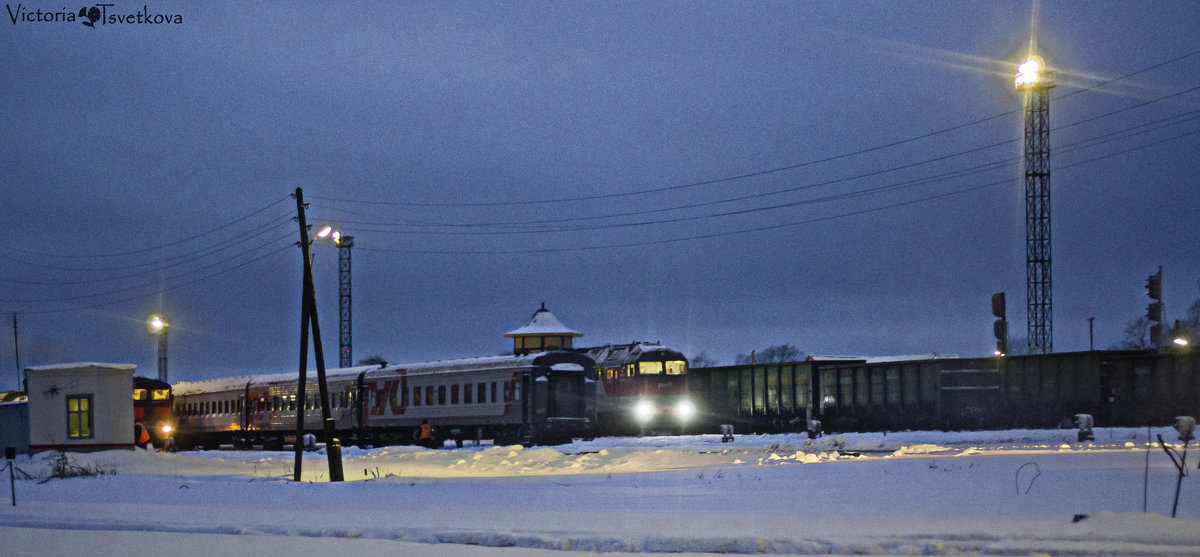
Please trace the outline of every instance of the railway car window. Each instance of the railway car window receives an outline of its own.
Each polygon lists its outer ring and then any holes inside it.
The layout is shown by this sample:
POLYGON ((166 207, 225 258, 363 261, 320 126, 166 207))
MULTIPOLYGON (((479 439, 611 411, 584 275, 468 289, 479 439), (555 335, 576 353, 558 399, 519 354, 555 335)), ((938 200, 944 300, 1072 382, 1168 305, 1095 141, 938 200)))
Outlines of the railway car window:
POLYGON ((426 405, 434 405, 434 386, 425 386, 425 397, 426 405))
POLYGON ((503 400, 506 402, 511 402, 511 398, 510 387, 509 383, 504 383, 503 388, 503 396, 504 396, 503 400))
POLYGON ((133 400, 138 401, 147 400, 147 389, 134 389, 133 394, 133 400))
POLYGON ((421 393, 421 387, 414 387, 412 390, 412 402, 414 406, 420 406, 422 402, 421 393))
POLYGON ((463 386, 463 404, 472 404, 472 391, 473 385, 469 383, 463 386))
POLYGON ((92 428, 92 395, 67 395, 68 437, 73 439, 93 437, 92 428))
POLYGON ((491 401, 495 403, 498 399, 497 394, 498 391, 496 382, 491 382, 491 401))
POLYGON ((394 386, 391 390, 389 394, 389 404, 394 407, 398 405, 399 399, 399 388, 394 386))
POLYGON ((477 402, 480 403, 487 403, 487 387, 486 383, 480 383, 476 386, 478 391, 477 402))
POLYGON ((681 360, 665 361, 666 369, 666 373, 670 375, 682 375, 686 373, 687 365, 686 361, 681 360))
POLYGON ((663 363, 655 361, 638 362, 638 370, 641 375, 657 375, 663 373, 663 363))
POLYGON ((441 385, 437 387, 438 396, 438 400, 437 405, 446 405, 446 385, 441 385))
POLYGON ((450 391, 450 404, 459 404, 459 396, 460 386, 457 384, 451 386, 450 391))

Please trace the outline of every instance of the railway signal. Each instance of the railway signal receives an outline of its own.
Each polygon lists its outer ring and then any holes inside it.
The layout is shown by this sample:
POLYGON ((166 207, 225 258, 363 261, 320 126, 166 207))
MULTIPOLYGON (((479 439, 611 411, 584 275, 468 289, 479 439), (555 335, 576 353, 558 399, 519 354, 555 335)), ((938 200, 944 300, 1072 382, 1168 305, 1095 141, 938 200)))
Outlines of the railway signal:
POLYGON ((992 295, 991 302, 993 315, 998 318, 993 325, 993 332, 996 339, 996 356, 1003 356, 1007 354, 1007 337, 1006 304, 1004 292, 999 292, 992 295))
POLYGON ((1162 269, 1160 265, 1156 273, 1148 276, 1146 282, 1146 294, 1151 300, 1147 307, 1147 317, 1150 322, 1150 343, 1156 347, 1160 347, 1164 344, 1163 329, 1164 316, 1162 296, 1162 269))

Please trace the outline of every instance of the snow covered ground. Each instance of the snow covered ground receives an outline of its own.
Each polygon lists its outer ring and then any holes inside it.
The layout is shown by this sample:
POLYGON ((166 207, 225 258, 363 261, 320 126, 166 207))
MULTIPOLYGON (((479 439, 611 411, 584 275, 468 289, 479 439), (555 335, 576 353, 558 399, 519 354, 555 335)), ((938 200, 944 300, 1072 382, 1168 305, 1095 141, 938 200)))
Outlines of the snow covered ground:
MULTIPOLYGON (((552 448, 473 446, 433 450, 411 447, 345 448, 345 483, 329 484, 325 456, 306 453, 303 483, 290 482, 293 453, 216 451, 167 454, 139 450, 67 455, 71 462, 102 472, 97 476, 47 481, 57 455, 21 456, 15 466, 35 478, 16 483, 17 506, 0 506, 0 555, 287 555, 291 556, 462 555, 560 555, 597 552, 660 553, 1122 555, 1200 555, 1200 488, 1192 475, 1183 480, 1177 519, 1169 519, 1178 472, 1157 445, 1147 453, 1147 430, 1098 429, 1096 443, 1075 443, 1075 430, 976 432, 904 432, 831 436, 811 441, 804 435, 740 436, 731 444, 714 435, 601 439, 552 448)), ((1153 433, 1176 441, 1174 429, 1157 427, 1153 433)), ((1194 472, 1200 455, 1188 455, 1194 472)))

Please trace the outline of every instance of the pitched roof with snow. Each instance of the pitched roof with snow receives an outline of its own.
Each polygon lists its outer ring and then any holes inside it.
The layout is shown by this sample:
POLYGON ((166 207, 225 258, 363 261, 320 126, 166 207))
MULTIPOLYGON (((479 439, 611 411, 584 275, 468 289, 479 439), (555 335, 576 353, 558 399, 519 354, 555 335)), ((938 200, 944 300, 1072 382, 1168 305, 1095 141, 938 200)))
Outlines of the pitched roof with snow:
POLYGON ((535 312, 523 327, 507 332, 502 336, 511 337, 530 335, 567 335, 575 337, 583 336, 583 334, 567 328, 551 313, 546 309, 543 303, 540 309, 535 312))
POLYGON ((68 363, 48 365, 25 367, 26 371, 41 371, 64 370, 71 370, 85 368, 95 368, 119 370, 132 370, 136 369, 136 364, 105 363, 89 362, 77 362, 73 363, 68 363))

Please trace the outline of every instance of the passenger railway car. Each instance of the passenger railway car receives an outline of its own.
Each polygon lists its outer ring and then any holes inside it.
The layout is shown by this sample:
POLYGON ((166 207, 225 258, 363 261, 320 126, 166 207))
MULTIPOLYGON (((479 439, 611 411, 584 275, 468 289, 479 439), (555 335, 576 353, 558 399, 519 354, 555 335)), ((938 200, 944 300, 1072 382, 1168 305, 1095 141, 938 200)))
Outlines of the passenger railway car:
MULTIPOLYGON (((326 374, 331 416, 342 443, 364 444, 415 443, 421 422, 428 420, 438 440, 493 439, 499 444, 554 444, 592 435, 596 414, 594 361, 585 355, 567 351, 552 351, 520 356, 502 356, 396 365, 367 366, 329 370, 326 374)), ((177 445, 181 448, 227 444, 243 447, 261 444, 275 449, 295 439, 297 413, 297 375, 293 373, 180 383, 176 385, 177 445)), ((304 410, 304 431, 323 437, 316 372, 308 371, 304 410)))
POLYGON ((600 379, 597 388, 598 421, 602 432, 609 434, 682 433, 696 417, 696 407, 689 395, 687 360, 681 353, 659 344, 632 343, 628 344, 614 344, 580 350, 596 361, 597 371, 600 379))
MULTIPOLYGON (((133 396, 135 434, 141 427, 145 430, 153 447, 162 449, 174 434, 173 399, 171 386, 166 382, 151 378, 135 377, 133 396)), ((140 442, 136 435, 135 442, 140 442)))

